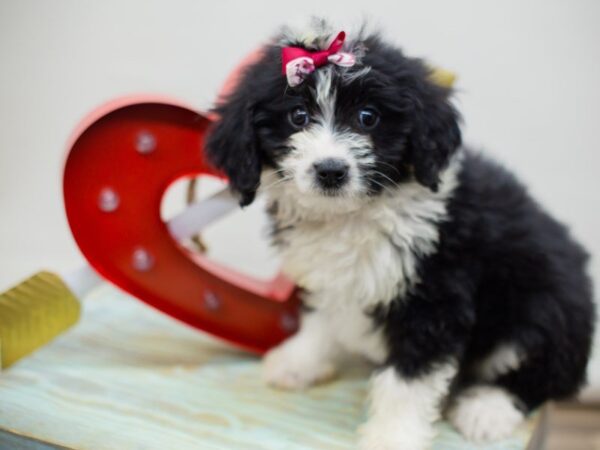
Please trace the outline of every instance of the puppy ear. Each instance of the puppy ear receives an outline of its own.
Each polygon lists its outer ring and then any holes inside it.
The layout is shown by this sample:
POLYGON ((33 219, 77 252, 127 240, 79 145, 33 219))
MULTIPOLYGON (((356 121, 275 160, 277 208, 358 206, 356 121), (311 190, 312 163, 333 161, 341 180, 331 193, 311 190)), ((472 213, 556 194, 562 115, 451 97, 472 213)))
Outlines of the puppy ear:
POLYGON ((253 107, 248 100, 238 93, 230 97, 214 110, 220 117, 210 130, 205 143, 205 150, 208 160, 211 164, 225 173, 229 180, 229 184, 234 191, 240 194, 240 203, 242 207, 250 204, 254 199, 259 185, 262 168, 262 163, 257 143, 253 120, 254 116, 253 107))
POLYGON ((461 134, 458 123, 459 115, 448 99, 452 90, 437 85, 428 80, 422 88, 422 92, 415 101, 415 121, 408 137, 408 146, 416 180, 433 191, 437 191, 440 173, 447 165, 452 155, 461 144, 461 134))

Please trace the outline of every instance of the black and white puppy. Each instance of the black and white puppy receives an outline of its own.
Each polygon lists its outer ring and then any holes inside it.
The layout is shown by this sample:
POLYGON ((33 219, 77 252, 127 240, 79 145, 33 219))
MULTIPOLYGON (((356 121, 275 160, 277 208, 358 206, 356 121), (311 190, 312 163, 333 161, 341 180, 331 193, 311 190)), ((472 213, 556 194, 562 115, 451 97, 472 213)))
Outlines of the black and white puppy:
POLYGON ((332 377, 341 353, 361 354, 379 366, 372 376, 369 419, 360 430, 361 449, 425 449, 434 434, 432 424, 444 413, 465 436, 477 442, 507 437, 529 412, 547 400, 573 396, 584 382, 595 317, 590 281, 586 273, 587 254, 570 236, 566 228, 547 214, 508 170, 462 147, 457 112, 448 99, 452 91, 431 81, 429 68, 420 60, 409 58, 376 35, 356 35, 343 48, 358 58, 352 68, 329 64, 318 68, 299 85, 291 88, 282 72, 282 47, 293 46, 313 51, 327 48, 334 34, 322 24, 304 35, 284 33, 264 48, 260 60, 246 69, 236 90, 215 109, 221 117, 206 140, 209 159, 228 175, 231 187, 240 194, 242 206, 252 202, 259 188, 268 198, 272 240, 281 253, 285 272, 305 291, 305 307, 299 332, 264 357, 264 374, 269 385, 299 389, 332 377))

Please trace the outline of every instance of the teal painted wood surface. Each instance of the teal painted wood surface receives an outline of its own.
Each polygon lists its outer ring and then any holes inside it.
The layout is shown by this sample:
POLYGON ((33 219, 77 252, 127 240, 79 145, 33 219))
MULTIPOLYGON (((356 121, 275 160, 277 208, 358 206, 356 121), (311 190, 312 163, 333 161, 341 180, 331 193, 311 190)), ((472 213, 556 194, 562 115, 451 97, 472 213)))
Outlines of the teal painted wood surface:
MULTIPOLYGON (((350 366, 336 381, 301 392, 282 392, 265 387, 260 378, 260 362, 257 358, 233 349, 152 310, 141 303, 107 286, 103 286, 85 300, 82 321, 71 331, 0 375, 0 429, 35 438, 41 441, 76 449, 289 449, 355 449, 356 427, 364 420, 369 368, 360 365, 350 366)), ((445 423, 437 424, 438 436, 432 448, 436 450, 514 450, 525 449, 537 421, 531 418, 511 439, 491 445, 477 446, 467 443, 445 423)))

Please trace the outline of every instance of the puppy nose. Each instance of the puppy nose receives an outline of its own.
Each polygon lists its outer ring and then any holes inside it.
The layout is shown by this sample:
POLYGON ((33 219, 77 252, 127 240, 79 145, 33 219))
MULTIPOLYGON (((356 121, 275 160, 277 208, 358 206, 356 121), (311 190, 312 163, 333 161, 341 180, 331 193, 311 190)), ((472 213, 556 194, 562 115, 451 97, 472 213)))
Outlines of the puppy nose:
POLYGON ((315 170, 317 179, 320 185, 327 188, 336 188, 341 186, 346 180, 348 175, 349 165, 341 159, 328 158, 314 163, 313 166, 315 170))

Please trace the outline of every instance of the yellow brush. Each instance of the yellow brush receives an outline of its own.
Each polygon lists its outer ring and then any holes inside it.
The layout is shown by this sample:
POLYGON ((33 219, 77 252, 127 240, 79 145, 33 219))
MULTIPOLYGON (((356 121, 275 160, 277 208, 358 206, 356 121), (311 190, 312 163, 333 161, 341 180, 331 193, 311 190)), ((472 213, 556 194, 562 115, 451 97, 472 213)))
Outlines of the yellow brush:
POLYGON ((6 368, 22 357, 41 347, 75 323, 80 315, 80 304, 75 296, 59 276, 48 272, 40 272, 0 295, 0 369, 6 368))

